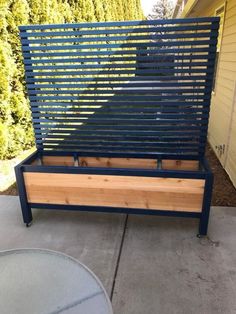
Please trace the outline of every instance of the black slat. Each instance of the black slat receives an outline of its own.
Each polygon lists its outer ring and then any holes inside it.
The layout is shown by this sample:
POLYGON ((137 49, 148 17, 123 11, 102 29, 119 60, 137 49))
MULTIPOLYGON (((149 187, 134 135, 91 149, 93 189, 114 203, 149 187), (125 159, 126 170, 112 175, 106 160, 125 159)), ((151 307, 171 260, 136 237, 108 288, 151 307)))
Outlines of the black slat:
POLYGON ((200 156, 204 154, 208 124, 211 93, 219 18, 192 18, 190 19, 90 23, 51 25, 42 25, 20 26, 20 32, 25 68, 27 88, 32 110, 32 115, 37 147, 41 150, 78 151, 96 153, 114 152, 140 154, 151 154, 174 156, 181 154, 188 156, 200 156))

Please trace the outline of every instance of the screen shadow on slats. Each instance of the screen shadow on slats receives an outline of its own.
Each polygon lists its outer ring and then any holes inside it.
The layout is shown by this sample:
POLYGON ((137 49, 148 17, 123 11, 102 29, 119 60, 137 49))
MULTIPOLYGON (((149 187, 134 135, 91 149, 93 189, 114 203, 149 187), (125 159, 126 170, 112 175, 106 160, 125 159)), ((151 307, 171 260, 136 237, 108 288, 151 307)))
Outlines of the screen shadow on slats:
POLYGON ((37 147, 40 150, 101 153, 110 152, 150 156, 155 155, 167 156, 180 155, 198 157, 204 155, 207 131, 217 35, 218 20, 214 18, 192 19, 94 23, 20 26, 20 30, 28 94, 30 100, 37 147))

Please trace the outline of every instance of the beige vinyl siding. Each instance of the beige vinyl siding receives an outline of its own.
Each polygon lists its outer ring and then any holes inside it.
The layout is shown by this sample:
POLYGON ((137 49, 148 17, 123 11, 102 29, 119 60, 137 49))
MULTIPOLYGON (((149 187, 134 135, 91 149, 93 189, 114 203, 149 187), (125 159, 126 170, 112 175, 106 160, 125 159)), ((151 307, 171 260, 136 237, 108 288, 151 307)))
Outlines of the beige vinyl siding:
POLYGON ((229 117, 228 132, 228 137, 227 137, 225 154, 224 163, 223 165, 233 182, 236 187, 236 4, 235 0, 227 0, 225 20, 223 33, 221 53, 220 64, 219 63, 220 69, 217 79, 219 83, 217 92, 221 94, 221 89, 223 89, 228 101, 226 105, 229 117))
POLYGON ((214 16, 217 9, 218 9, 225 4, 224 20, 222 32, 222 39, 220 47, 216 77, 216 82, 214 92, 212 97, 209 126, 208 138, 221 163, 226 170, 236 188, 236 0, 197 0, 195 5, 187 14, 187 15, 182 12, 182 16, 187 17, 193 17, 214 16))
POLYGON ((227 156, 226 162, 226 166, 225 168, 235 186, 236 186, 236 113, 235 106, 236 108, 235 100, 234 98, 234 107, 232 121, 232 127, 229 136, 229 142, 227 156))
MULTIPOLYGON (((217 70, 216 77, 215 89, 212 95, 211 109, 210 114, 208 137, 210 143, 218 157, 224 167, 225 161, 225 157, 226 145, 228 137, 228 127, 230 123, 231 98, 232 93, 225 82, 225 79, 221 75, 222 70, 226 70, 222 68, 221 59, 223 55, 223 39, 222 37, 221 48, 219 54, 217 70)), ((221 0, 219 1, 212 1, 210 6, 202 11, 196 11, 195 16, 215 16, 215 11, 226 2, 221 0)), ((224 21, 226 21, 227 17, 227 3, 225 12, 224 21)), ((232 82, 233 77, 229 77, 228 81, 232 82)), ((225 29, 223 24, 223 38, 225 29)))
POLYGON ((214 16, 216 10, 225 3, 226 7, 225 10, 223 30, 221 45, 219 55, 218 66, 217 70, 215 91, 212 96, 212 101, 211 106, 208 137, 211 144, 220 161, 232 180, 236 187, 236 86, 236 7, 236 0, 220 1, 211 1, 210 5, 202 10, 200 10, 200 5, 190 16, 214 16))

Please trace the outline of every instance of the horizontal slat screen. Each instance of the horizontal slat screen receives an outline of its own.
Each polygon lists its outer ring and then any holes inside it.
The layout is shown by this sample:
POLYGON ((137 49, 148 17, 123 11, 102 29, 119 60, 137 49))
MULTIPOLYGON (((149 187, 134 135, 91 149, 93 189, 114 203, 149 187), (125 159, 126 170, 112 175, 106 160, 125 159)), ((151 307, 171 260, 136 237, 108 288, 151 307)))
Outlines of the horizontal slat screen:
POLYGON ((42 25, 20 26, 20 32, 25 68, 26 80, 31 106, 37 147, 41 150, 51 150, 97 153, 113 152, 118 153, 139 154, 200 156, 204 154, 206 140, 218 28, 219 18, 195 18, 193 19, 91 23, 52 25, 42 25))

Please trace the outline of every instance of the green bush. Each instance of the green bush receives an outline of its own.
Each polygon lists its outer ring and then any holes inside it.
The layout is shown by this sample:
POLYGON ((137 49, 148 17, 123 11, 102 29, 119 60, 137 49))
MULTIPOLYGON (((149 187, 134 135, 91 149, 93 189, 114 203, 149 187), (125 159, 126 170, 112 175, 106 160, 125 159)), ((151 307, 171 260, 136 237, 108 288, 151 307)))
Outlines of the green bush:
POLYGON ((132 20, 142 19, 143 15, 140 4, 140 0, 0 0, 0 102, 0 159, 5 159, 14 157, 22 151, 34 145, 34 137, 28 100, 25 97, 26 93, 24 79, 24 73, 18 30, 18 25, 33 24, 68 23, 87 21, 99 21, 132 20))

